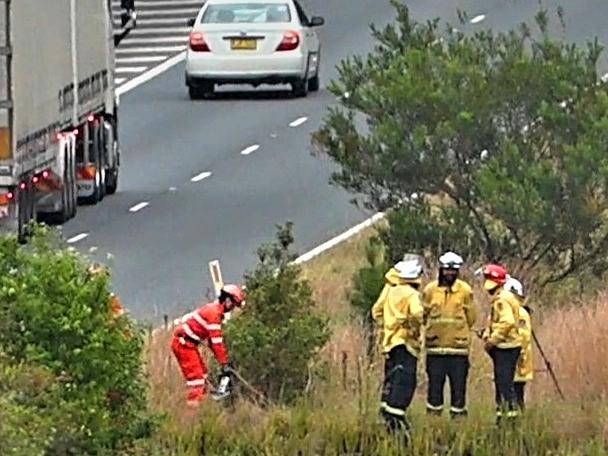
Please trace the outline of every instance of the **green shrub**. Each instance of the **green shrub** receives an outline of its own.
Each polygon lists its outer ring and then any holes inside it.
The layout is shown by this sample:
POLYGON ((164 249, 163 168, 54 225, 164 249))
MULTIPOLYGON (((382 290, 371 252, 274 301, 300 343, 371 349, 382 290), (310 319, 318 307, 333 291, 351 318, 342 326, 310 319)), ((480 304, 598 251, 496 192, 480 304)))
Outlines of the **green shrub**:
POLYGON ((289 249, 293 241, 290 223, 278 228, 277 240, 258 249, 259 262, 254 272, 246 275, 247 303, 245 311, 227 325, 228 342, 237 370, 257 389, 272 400, 290 402, 303 392, 308 379, 309 368, 315 354, 329 339, 328 321, 316 313, 310 285, 306 280, 301 278, 301 269, 290 262, 296 257, 289 249))
POLYGON ((13 237, 0 238, 0 346, 15 362, 38 366, 63 379, 62 383, 53 391, 69 419, 53 423, 57 430, 48 444, 49 454, 98 454, 103 449, 115 454, 148 432, 151 421, 146 412, 146 387, 142 363, 143 334, 127 317, 113 318, 109 306, 109 278, 107 274, 91 277, 87 270, 89 264, 84 256, 65 248, 54 231, 38 226, 30 244, 21 247, 13 237))

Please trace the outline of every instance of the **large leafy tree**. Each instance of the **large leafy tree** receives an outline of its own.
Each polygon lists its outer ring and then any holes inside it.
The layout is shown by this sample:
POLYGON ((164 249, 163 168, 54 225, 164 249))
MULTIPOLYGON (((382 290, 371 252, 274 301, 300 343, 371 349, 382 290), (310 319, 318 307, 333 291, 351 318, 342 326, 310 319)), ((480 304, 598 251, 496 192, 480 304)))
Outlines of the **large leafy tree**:
POLYGON ((341 106, 331 108, 320 130, 313 136, 317 151, 333 158, 342 167, 331 180, 359 196, 367 206, 377 210, 396 208, 390 215, 391 229, 384 233, 394 260, 405 251, 429 249, 433 253, 447 246, 486 260, 507 261, 513 271, 534 271, 541 286, 583 271, 604 269, 608 260, 607 185, 608 179, 608 92, 598 76, 597 65, 603 48, 595 41, 581 47, 554 39, 548 32, 549 13, 541 10, 537 15, 534 30, 526 24, 507 32, 482 31, 467 35, 450 26, 442 28, 438 20, 421 23, 414 21, 405 5, 395 0, 396 22, 381 29, 371 27, 377 45, 370 55, 352 57, 339 64, 339 80, 332 82, 331 91, 342 98, 341 106))

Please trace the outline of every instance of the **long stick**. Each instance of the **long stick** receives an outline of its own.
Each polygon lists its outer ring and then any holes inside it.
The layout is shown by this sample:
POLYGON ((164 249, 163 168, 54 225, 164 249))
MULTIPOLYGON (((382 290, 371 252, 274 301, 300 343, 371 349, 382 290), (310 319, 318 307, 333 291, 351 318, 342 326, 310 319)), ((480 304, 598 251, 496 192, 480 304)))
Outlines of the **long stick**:
POLYGON ((234 374, 241 383, 249 390, 256 395, 261 399, 268 405, 274 405, 273 402, 268 399, 264 394, 260 392, 247 382, 236 370, 231 368, 230 372, 234 374))
POLYGON ((532 336, 535 343, 544 361, 548 371, 551 377, 562 400, 565 400, 565 397, 560 387, 557 379, 550 362, 549 361, 546 356, 534 331, 532 331, 532 336))

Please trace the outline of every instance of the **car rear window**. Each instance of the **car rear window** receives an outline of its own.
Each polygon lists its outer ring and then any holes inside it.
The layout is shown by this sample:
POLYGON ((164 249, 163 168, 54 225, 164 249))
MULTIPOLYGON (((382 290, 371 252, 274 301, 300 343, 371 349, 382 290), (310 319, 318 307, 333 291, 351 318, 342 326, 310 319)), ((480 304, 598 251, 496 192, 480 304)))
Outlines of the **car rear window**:
POLYGON ((276 3, 232 3, 228 4, 213 4, 208 6, 201 20, 202 23, 217 24, 240 23, 287 23, 291 22, 291 16, 288 4, 276 3))

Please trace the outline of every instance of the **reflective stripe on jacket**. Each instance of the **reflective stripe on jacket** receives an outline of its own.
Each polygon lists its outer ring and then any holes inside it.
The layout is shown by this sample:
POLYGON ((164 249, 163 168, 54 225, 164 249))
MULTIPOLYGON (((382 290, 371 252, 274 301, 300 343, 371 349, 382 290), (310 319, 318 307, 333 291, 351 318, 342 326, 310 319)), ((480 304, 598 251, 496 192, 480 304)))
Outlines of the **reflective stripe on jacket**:
POLYGON ((423 309, 418 291, 404 280, 398 277, 398 273, 393 267, 385 276, 385 285, 371 312, 374 319, 381 329, 382 335, 382 351, 387 354, 393 348, 402 344, 413 356, 418 357, 420 346, 420 331, 423 319, 423 309))
POLYGON ((182 317, 180 327, 188 337, 194 341, 199 342, 207 341, 217 360, 222 365, 228 364, 228 353, 223 338, 223 333, 222 324, 224 317, 224 306, 218 301, 216 301, 205 305, 182 317))
POLYGON ((531 320, 530 315, 523 305, 520 308, 518 327, 521 341, 522 350, 518 362, 515 377, 515 382, 525 382, 533 380, 534 371, 533 362, 532 331, 531 320))
POLYGON ((467 355, 470 349, 471 337, 470 331, 477 321, 477 314, 473 301, 472 289, 467 283, 461 280, 456 280, 452 287, 440 286, 438 281, 433 281, 426 286, 422 293, 422 300, 425 311, 426 333, 425 337, 427 353, 432 354, 444 354, 467 355))

